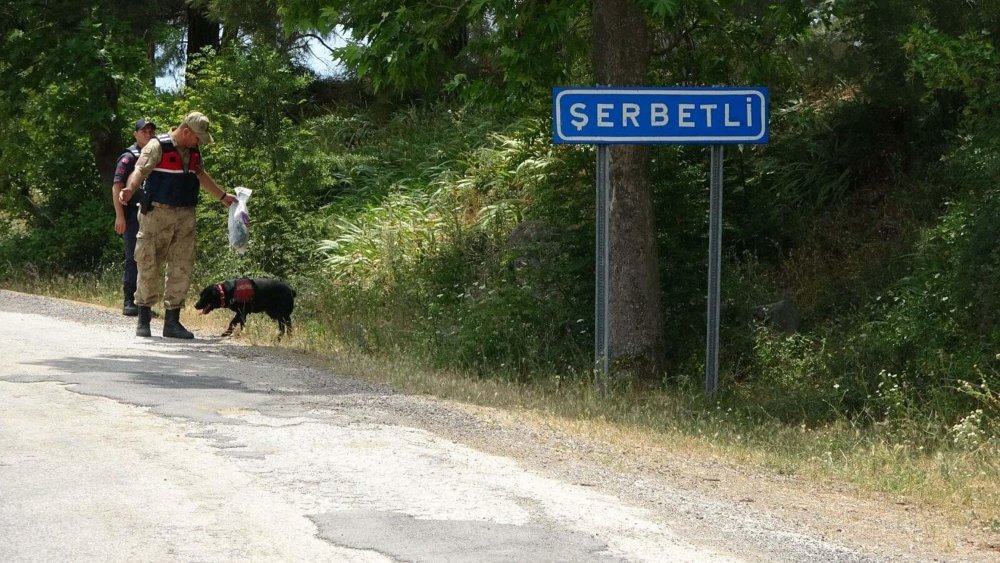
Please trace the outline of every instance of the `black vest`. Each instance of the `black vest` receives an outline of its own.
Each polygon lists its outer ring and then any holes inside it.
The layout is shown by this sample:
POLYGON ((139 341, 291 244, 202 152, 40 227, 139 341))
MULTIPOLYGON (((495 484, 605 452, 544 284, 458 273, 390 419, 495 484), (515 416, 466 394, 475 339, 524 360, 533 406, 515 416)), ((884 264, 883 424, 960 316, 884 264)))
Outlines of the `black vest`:
POLYGON ((200 183, 195 173, 200 165, 200 152, 195 148, 190 149, 189 167, 185 170, 182 159, 169 134, 164 134, 157 137, 162 149, 162 157, 146 180, 145 189, 152 201, 178 207, 194 207, 197 203, 200 183))

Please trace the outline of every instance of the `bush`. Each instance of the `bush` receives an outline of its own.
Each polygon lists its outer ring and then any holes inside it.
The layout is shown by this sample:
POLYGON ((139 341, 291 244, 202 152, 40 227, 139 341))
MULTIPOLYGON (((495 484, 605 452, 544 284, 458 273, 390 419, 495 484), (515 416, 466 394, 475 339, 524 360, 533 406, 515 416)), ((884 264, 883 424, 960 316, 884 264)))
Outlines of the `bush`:
MULTIPOLYGON (((401 348, 419 353, 436 365, 464 368, 481 373, 523 378, 555 371, 565 373, 588 366, 589 320, 586 288, 593 273, 580 277, 575 236, 587 229, 578 223, 580 205, 551 194, 580 187, 578 180, 563 184, 561 157, 571 156, 556 150, 542 140, 537 121, 514 124, 509 135, 485 134, 469 145, 463 122, 474 120, 481 127, 502 125, 488 116, 449 110, 443 113, 456 122, 424 137, 442 113, 414 113, 398 118, 386 131, 353 149, 362 155, 374 150, 394 156, 382 167, 397 171, 394 179, 366 173, 344 188, 341 198, 329 207, 331 237, 319 244, 330 278, 329 304, 344 319, 353 320, 344 332, 363 335, 365 345, 387 351, 401 348), (359 193, 376 197, 377 204, 358 207, 359 193)), ((363 160, 355 154, 338 156, 340 161, 363 160)))

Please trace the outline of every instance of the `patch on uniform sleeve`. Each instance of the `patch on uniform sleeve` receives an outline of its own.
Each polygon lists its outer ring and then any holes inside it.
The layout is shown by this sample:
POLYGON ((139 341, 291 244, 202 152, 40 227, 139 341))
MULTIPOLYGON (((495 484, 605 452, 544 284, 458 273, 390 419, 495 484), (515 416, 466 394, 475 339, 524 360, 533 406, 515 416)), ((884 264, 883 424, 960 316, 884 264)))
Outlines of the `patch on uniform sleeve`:
POLYGON ((134 167, 133 156, 130 154, 125 154, 117 162, 114 179, 114 182, 122 182, 124 183, 134 167))

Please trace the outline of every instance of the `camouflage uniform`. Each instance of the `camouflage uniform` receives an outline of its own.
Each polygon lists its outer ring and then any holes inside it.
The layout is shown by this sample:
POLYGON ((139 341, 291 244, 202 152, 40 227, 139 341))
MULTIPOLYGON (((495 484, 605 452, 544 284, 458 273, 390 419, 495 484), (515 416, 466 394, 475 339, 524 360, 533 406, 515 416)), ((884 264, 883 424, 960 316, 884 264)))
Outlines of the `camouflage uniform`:
MULTIPOLYGON (((195 206, 175 206, 154 201, 150 213, 139 213, 139 232, 137 236, 135 256, 138 268, 138 287, 135 301, 138 306, 152 307, 162 298, 167 310, 183 308, 190 284, 195 256, 196 233, 195 224, 195 206), (160 269, 165 263, 166 277, 165 289, 160 269)), ((136 165, 136 170, 144 177, 149 175, 162 158, 162 147, 159 139, 152 139, 143 150, 136 165)), ((191 150, 178 146, 174 147, 180 155, 186 170, 190 161, 191 150)))
POLYGON ((208 118, 199 112, 190 112, 178 127, 167 134, 151 139, 142 150, 133 173, 120 193, 120 200, 126 203, 135 189, 145 181, 143 200, 140 204, 139 225, 135 255, 139 272, 136 299, 138 310, 137 336, 150 337, 151 306, 163 298, 166 308, 163 329, 163 337, 190 339, 195 336, 180 323, 180 314, 190 285, 195 256, 196 222, 195 209, 200 191, 204 190, 218 198, 226 207, 236 201, 234 196, 225 193, 201 167, 200 145, 212 142, 208 118), (166 271, 165 290, 160 271, 164 263, 166 271))
POLYGON ((195 257, 196 229, 195 207, 169 208, 153 202, 154 212, 140 215, 140 230, 137 236, 136 252, 135 256, 139 272, 136 299, 137 305, 151 307, 163 299, 166 310, 183 308, 190 284, 195 257), (166 263, 165 289, 160 267, 166 263))

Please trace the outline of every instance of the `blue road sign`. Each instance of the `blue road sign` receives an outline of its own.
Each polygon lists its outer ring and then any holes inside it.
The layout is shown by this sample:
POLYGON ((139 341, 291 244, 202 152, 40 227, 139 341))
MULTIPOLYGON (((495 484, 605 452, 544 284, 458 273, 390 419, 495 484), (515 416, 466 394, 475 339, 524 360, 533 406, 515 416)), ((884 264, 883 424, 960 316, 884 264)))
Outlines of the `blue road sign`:
POLYGON ((593 87, 589 88, 553 88, 553 124, 555 143, 601 144, 763 144, 768 142, 769 95, 766 87, 648 88, 593 87))

